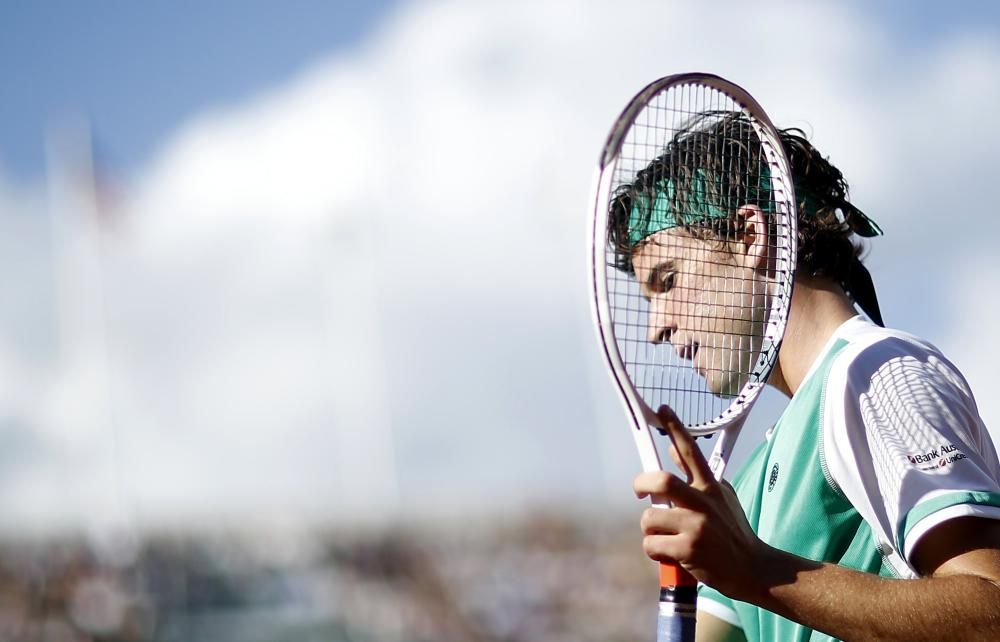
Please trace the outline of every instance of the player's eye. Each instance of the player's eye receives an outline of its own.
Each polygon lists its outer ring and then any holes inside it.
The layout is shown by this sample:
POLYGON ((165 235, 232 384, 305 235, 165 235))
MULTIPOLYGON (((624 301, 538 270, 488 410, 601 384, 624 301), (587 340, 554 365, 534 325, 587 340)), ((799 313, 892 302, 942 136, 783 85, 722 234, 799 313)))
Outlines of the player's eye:
POLYGON ((672 271, 665 271, 660 276, 660 289, 661 293, 667 293, 674 287, 676 272, 672 271))

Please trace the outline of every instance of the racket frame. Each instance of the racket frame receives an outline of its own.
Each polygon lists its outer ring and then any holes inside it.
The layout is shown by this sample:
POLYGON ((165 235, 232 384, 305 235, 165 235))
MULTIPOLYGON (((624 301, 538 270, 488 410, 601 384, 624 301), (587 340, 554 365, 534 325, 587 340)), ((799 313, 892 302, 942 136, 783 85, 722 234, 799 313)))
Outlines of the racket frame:
POLYGON ((590 234, 592 314, 610 373, 634 428, 633 435, 644 471, 661 471, 662 465, 651 428, 663 428, 654 410, 644 401, 629 377, 615 338, 607 284, 607 271, 614 268, 607 262, 607 214, 614 181, 614 171, 622 145, 636 118, 654 97, 673 86, 699 84, 712 88, 726 95, 741 107, 761 141, 765 159, 771 170, 771 187, 778 214, 790 228, 783 245, 777 248, 777 259, 784 264, 790 275, 773 281, 778 290, 770 295, 783 297, 784 304, 770 306, 764 329, 760 353, 748 381, 721 414, 706 422, 685 427, 696 437, 723 431, 710 458, 710 464, 717 479, 721 477, 736 437, 763 388, 776 360, 786 325, 792 291, 797 239, 795 231, 796 207, 790 168, 781 146, 779 135, 761 105, 744 89, 716 75, 703 73, 686 73, 663 77, 650 83, 636 94, 616 120, 603 149, 592 185, 590 200, 594 212, 590 234))

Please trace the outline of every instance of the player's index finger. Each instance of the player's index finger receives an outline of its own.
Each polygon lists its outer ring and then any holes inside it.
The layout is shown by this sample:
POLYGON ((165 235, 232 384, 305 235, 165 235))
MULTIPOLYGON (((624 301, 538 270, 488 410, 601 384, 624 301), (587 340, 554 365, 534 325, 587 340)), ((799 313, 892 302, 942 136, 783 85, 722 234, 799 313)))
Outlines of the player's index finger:
POLYGON ((690 482, 695 485, 702 486, 714 480, 710 467, 700 450, 695 443, 694 439, 686 430, 674 411, 668 406, 664 405, 659 408, 657 415, 668 434, 678 454, 691 477, 690 482))

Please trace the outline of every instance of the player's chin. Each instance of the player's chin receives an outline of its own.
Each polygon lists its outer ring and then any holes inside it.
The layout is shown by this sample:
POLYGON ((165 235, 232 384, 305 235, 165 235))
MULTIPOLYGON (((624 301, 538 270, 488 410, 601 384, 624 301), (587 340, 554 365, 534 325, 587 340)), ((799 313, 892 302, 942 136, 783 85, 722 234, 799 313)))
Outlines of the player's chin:
POLYGON ((739 374, 722 371, 710 371, 706 377, 706 383, 710 392, 722 398, 732 398, 738 394, 742 386, 739 374))

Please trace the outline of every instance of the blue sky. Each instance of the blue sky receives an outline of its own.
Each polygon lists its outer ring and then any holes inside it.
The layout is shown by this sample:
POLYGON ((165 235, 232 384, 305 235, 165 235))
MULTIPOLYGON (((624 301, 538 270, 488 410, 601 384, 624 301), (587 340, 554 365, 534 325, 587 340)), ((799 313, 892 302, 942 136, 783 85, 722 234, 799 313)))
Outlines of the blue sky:
MULTIPOLYGON (((85 113, 91 118, 102 159, 111 169, 127 172, 150 157, 159 143, 183 121, 205 107, 236 102, 283 81, 319 57, 359 45, 398 0, 297 0, 288 3, 271 0, 221 0, 210 2, 132 2, 116 0, 94 3, 68 1, 18 2, 0 2, 0 78, 4 79, 3 97, 0 101, 0 165, 7 173, 26 178, 39 176, 44 169, 43 130, 45 124, 68 113, 85 113)), ((984 0, 967 0, 955 3, 880 1, 859 3, 859 7, 892 34, 901 53, 920 49, 927 41, 971 29, 1000 38, 1000 3, 984 0)))
POLYGON ((3 97, 0 101, 0 162, 7 172, 23 177, 38 176, 44 169, 43 128, 50 119, 79 111, 91 117, 105 162, 126 171, 147 159, 161 140, 182 121, 209 105, 238 102, 267 87, 283 82, 317 57, 358 45, 394 1, 390 0, 297 0, 290 2, 239 0, 160 2, 133 2, 114 0, 103 2, 46 1, 0 3, 0 78, 4 79, 3 97))
POLYGON ((874 0, 870 2, 851 3, 862 7, 899 37, 901 41, 918 48, 924 39, 935 39, 973 28, 991 30, 996 34, 1000 17, 1000 7, 991 0, 964 0, 957 2, 935 2, 931 0, 921 0, 910 2, 903 0, 874 0))

